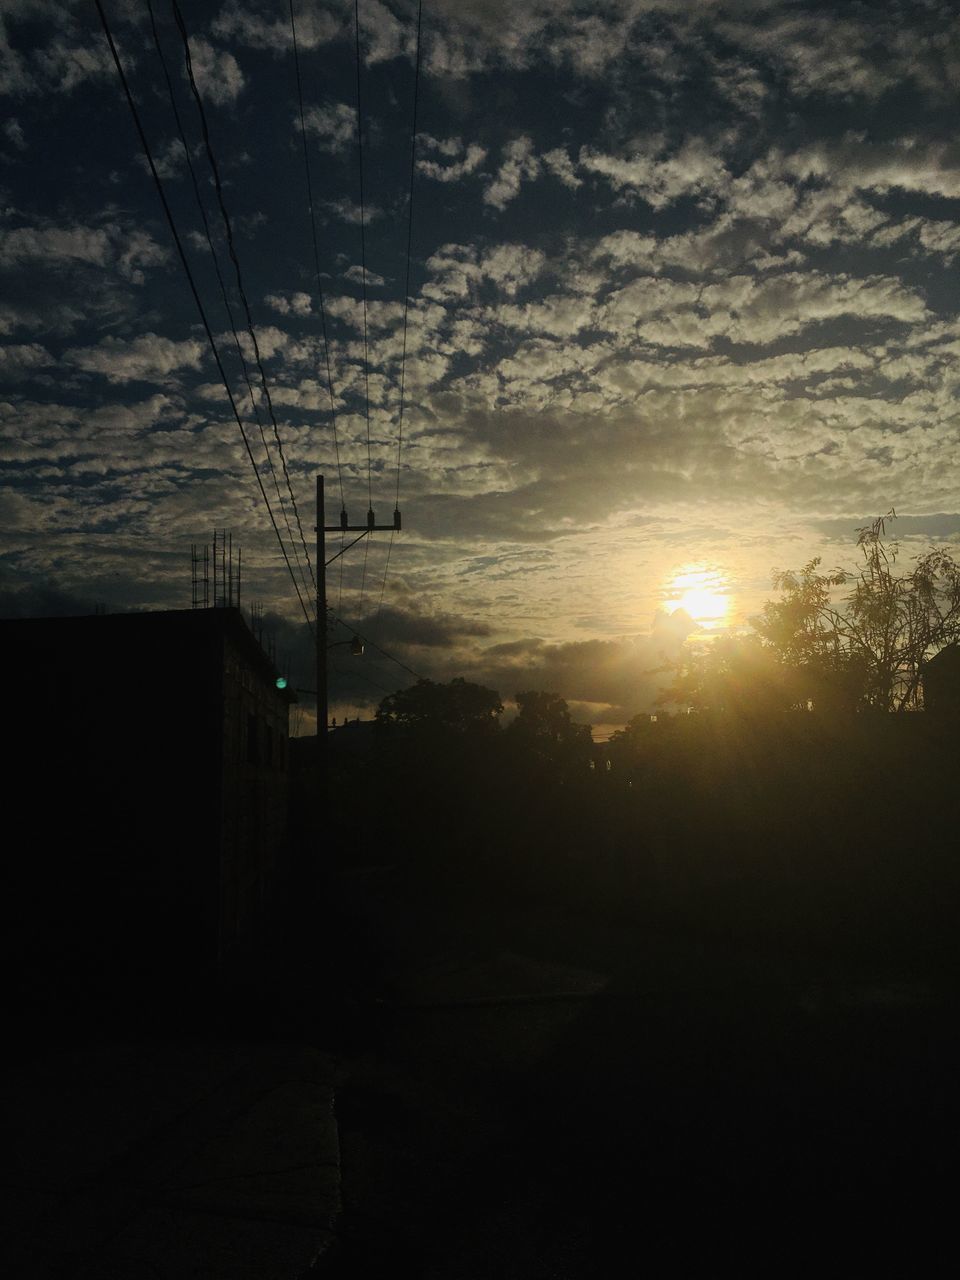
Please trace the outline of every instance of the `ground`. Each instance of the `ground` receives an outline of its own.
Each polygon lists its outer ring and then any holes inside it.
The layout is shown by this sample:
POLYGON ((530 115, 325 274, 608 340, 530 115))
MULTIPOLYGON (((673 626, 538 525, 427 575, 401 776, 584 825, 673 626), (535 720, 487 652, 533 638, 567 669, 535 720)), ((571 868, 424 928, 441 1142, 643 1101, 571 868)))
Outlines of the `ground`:
POLYGON ((558 908, 425 902, 392 872, 347 876, 344 900, 354 946, 377 958, 340 1059, 339 1113, 345 1210, 341 1249, 327 1262, 333 1276, 410 1275, 437 1280, 618 1275, 625 1256, 661 1275, 739 1271, 785 1274, 847 1255, 855 1270, 874 1255, 887 1262, 935 1245, 953 1194, 951 1130, 956 1126, 956 988, 947 967, 852 953, 843 956, 601 919, 558 908))

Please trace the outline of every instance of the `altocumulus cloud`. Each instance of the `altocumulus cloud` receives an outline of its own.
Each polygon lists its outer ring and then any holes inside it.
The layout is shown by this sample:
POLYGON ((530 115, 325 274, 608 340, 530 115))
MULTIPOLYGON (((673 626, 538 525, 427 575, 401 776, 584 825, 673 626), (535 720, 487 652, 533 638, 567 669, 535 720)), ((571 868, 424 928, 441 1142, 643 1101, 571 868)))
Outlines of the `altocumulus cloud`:
MULTIPOLYGON (((360 3, 365 172, 365 267, 362 271, 351 7, 322 2, 297 7, 308 143, 314 174, 327 346, 315 286, 288 19, 252 0, 192 5, 186 18, 292 484, 303 512, 318 470, 352 513, 393 510, 402 381, 401 539, 378 539, 335 578, 339 607, 425 675, 479 677, 508 697, 522 687, 550 687, 612 723, 651 697, 655 663, 684 643, 683 626, 654 622, 666 578, 687 563, 713 564, 731 585, 731 622, 742 623, 767 590, 769 567, 819 553, 831 521, 853 522, 892 507, 948 540, 960 488, 960 317, 948 282, 960 249, 960 166, 948 104, 960 73, 960 33, 949 5, 914 2, 873 8, 775 0, 619 0, 612 4, 435 3, 425 24, 409 299, 405 255, 414 49, 412 7, 360 3)), ((145 538, 153 539, 151 603, 183 603, 183 545, 227 525, 243 542, 251 592, 295 630, 295 604, 242 446, 206 352, 131 131, 113 126, 122 107, 95 23, 81 5, 6 6, 0 67, 10 171, 0 223, 1 446, 9 471, 4 569, 38 582, 55 559, 63 591, 79 596, 93 556, 106 556, 127 591, 145 538), (32 166, 63 175, 56 194, 32 166)), ((142 14, 116 5, 117 33, 234 390, 244 387, 142 14)), ((410 675, 368 655, 363 668, 380 686, 408 682, 410 675)), ((351 675, 352 706, 380 696, 351 675)), ((265 406, 255 394, 239 396, 247 423, 265 406)), ((188 112, 204 197, 210 177, 188 112)), ((169 54, 178 37, 164 17, 161 35, 169 54)))
POLYGON ((94 347, 69 349, 64 355, 64 361, 85 372, 99 374, 115 383, 161 380, 181 369, 199 369, 206 347, 200 340, 173 341, 156 334, 145 334, 129 341, 110 336, 94 347))

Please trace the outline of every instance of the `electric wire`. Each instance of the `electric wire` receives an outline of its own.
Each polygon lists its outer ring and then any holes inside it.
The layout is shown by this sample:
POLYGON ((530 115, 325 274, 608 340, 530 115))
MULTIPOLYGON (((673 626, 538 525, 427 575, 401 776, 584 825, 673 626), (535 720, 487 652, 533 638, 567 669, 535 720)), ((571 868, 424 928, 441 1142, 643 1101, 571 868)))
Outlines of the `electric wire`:
MULTIPOLYGON (((368 473, 368 517, 372 515, 372 472, 371 449, 369 375, 365 234, 365 209, 363 175, 363 142, 361 84, 361 62, 359 12, 359 0, 354 0, 357 121, 357 145, 359 188, 361 255, 362 324, 364 363, 364 393, 368 473)), ((369 549, 366 545, 361 575, 360 598, 360 609, 362 612, 369 549)))
POLYGON ((184 151, 189 175, 224 307, 227 315, 251 408, 263 447, 267 465, 273 478, 279 507, 283 515, 299 572, 305 589, 309 591, 303 569, 296 551, 296 544, 284 504, 276 468, 272 462, 261 415, 257 403, 246 360, 244 356, 234 315, 214 245, 196 174, 168 68, 159 37, 152 0, 146 0, 154 45, 162 70, 180 141, 184 151))
MULTIPOLYGON (((302 83, 293 0, 289 0, 289 8, 297 90, 300 127, 308 201, 317 296, 320 315, 323 344, 338 481, 341 503, 341 514, 345 514, 345 503, 342 468, 339 445, 335 398, 330 355, 330 346, 326 322, 326 312, 322 284, 315 210, 304 114, 302 83)), ((338 609, 342 604, 344 565, 341 559, 338 576, 338 609)), ((340 544, 342 553, 344 540, 341 533, 340 544)))
POLYGON ((368 506, 372 510, 372 474, 371 451, 367 304, 365 238, 365 210, 363 172, 362 110, 361 95, 361 62, 359 16, 359 0, 354 0, 357 110, 357 141, 360 215, 362 308, 364 365, 366 434, 368 466, 368 506))
POLYGON ((343 482, 338 436, 336 409, 322 284, 316 219, 304 113, 302 84, 293 0, 289 0, 289 8, 298 100, 299 117, 310 221, 317 296, 320 315, 333 436, 341 504, 341 510, 345 509, 343 482))
POLYGON ((394 694, 395 690, 389 689, 384 685, 360 671, 347 671, 331 663, 333 671, 338 675, 345 679, 358 679, 378 689, 388 695, 394 694))
MULTIPOLYGON (((402 329, 402 343, 400 373, 400 397, 398 421, 395 509, 399 511, 401 463, 405 398, 405 377, 412 254, 413 214, 414 204, 413 200, 414 188, 421 51, 422 0, 418 2, 416 43, 409 185, 405 287, 402 329)), ((384 568, 375 621, 380 617, 394 541, 395 533, 391 531, 384 568)))
POLYGON ((194 74, 188 34, 178 0, 171 0, 171 7, 184 50, 185 65, 191 92, 198 110, 207 158, 212 174, 229 255, 235 271, 237 290, 246 316, 247 326, 260 376, 261 384, 301 542, 312 582, 316 590, 316 581, 307 546, 298 509, 289 474, 252 317, 234 241, 232 225, 225 203, 219 170, 211 143, 205 110, 194 74))
POLYGON ((275 518, 223 365, 219 351, 201 299, 141 121, 140 116, 126 77, 101 0, 94 0, 97 10, 129 109, 169 227, 221 379, 253 470, 292 582, 309 628, 313 633, 313 621, 307 609, 275 518))
POLYGON ((402 331, 402 344, 400 378, 400 399, 398 423, 398 441, 395 507, 399 508, 401 458, 405 387, 405 374, 412 253, 413 216, 414 204, 413 200, 415 171, 421 47, 422 0, 419 0, 418 7, 415 64, 413 111, 411 134, 410 176, 409 181, 405 289, 402 331))
POLYGON ((390 534, 384 568, 377 608, 374 618, 375 623, 379 620, 382 609, 388 571, 394 542, 395 532, 392 530, 390 534))
POLYGON ((358 612, 362 615, 365 591, 365 582, 370 545, 373 540, 373 534, 372 532, 367 535, 364 544, 364 553, 361 580, 360 600, 359 601, 358 612))
POLYGON ((332 612, 332 610, 328 610, 329 618, 335 623, 350 631, 366 645, 374 649, 384 657, 412 675, 417 679, 425 679, 422 674, 416 671, 364 635, 354 626, 332 612))

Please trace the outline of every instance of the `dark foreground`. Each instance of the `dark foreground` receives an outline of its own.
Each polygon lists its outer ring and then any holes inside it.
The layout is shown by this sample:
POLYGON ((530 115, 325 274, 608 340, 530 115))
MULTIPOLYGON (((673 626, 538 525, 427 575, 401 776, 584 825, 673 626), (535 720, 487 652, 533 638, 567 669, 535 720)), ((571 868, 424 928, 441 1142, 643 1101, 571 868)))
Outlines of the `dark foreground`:
POLYGON ((353 955, 367 969, 344 1037, 338 1098, 344 1205, 340 1247, 324 1263, 333 1276, 512 1277, 587 1277, 645 1270, 656 1276, 892 1271, 906 1275, 951 1257, 958 1108, 957 984, 949 947, 832 946, 658 922, 618 921, 568 907, 486 903, 453 893, 430 900, 394 872, 370 871, 344 876, 342 961, 353 955))
POLYGON ((247 984, 212 1022, 206 1003, 158 1028, 156 1010, 121 1034, 114 1014, 97 1029, 59 1018, 12 1036, 4 1074, 4 1210, 0 1247, 10 1275, 136 1280, 141 1276, 295 1280, 407 1276, 441 1280, 576 1278, 643 1270, 654 1276, 939 1274, 953 1254, 957 1120, 957 948, 946 875, 906 913, 902 895, 868 917, 823 912, 746 921, 714 894, 712 917, 685 894, 644 914, 561 896, 511 894, 501 883, 438 881, 409 867, 342 870, 317 898, 304 898, 288 961, 257 998, 247 984))

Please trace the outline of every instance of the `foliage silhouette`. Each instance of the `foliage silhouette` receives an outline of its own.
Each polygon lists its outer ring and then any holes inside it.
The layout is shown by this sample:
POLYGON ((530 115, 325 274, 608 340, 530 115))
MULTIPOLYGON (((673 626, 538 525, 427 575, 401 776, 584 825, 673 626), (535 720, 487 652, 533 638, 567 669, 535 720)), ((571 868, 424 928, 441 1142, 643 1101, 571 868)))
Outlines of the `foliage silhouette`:
POLYGON ((572 722, 567 702, 555 693, 531 690, 514 694, 519 713, 505 731, 511 743, 520 752, 565 771, 588 768, 592 753, 592 738, 590 726, 572 722))
POLYGON ((920 705, 923 662, 960 637, 960 565, 948 551, 938 547, 915 559, 912 570, 898 572, 899 543, 887 540, 886 525, 896 516, 894 511, 859 530, 857 542, 862 561, 855 569, 821 573, 816 559, 798 573, 777 573, 773 583, 781 592, 781 600, 767 603, 755 629, 783 663, 808 668, 822 683, 831 681, 847 705, 901 712, 920 705), (849 588, 841 607, 834 606, 832 596, 836 588, 849 588))
POLYGON ((760 616, 753 620, 754 636, 721 638, 674 669, 674 679, 661 696, 662 702, 686 705, 697 710, 782 711, 790 710, 903 712, 921 706, 923 664, 945 647, 960 640, 960 563, 946 550, 938 547, 915 559, 909 571, 898 570, 899 543, 887 539, 887 523, 896 516, 892 512, 858 531, 857 545, 861 559, 856 568, 822 571, 817 557, 798 570, 777 571, 772 580, 780 599, 767 601, 760 616))
POLYGON ((786 709, 793 703, 792 682, 789 678, 791 671, 757 636, 721 636, 712 641, 708 647, 674 666, 674 679, 658 696, 658 704, 678 704, 700 712, 711 711, 749 715, 786 709))
POLYGON ((421 678, 415 685, 388 696, 382 700, 376 714, 376 720, 381 730, 392 728, 420 734, 455 736, 496 733, 503 707, 498 694, 492 690, 458 677, 445 684, 421 678))

